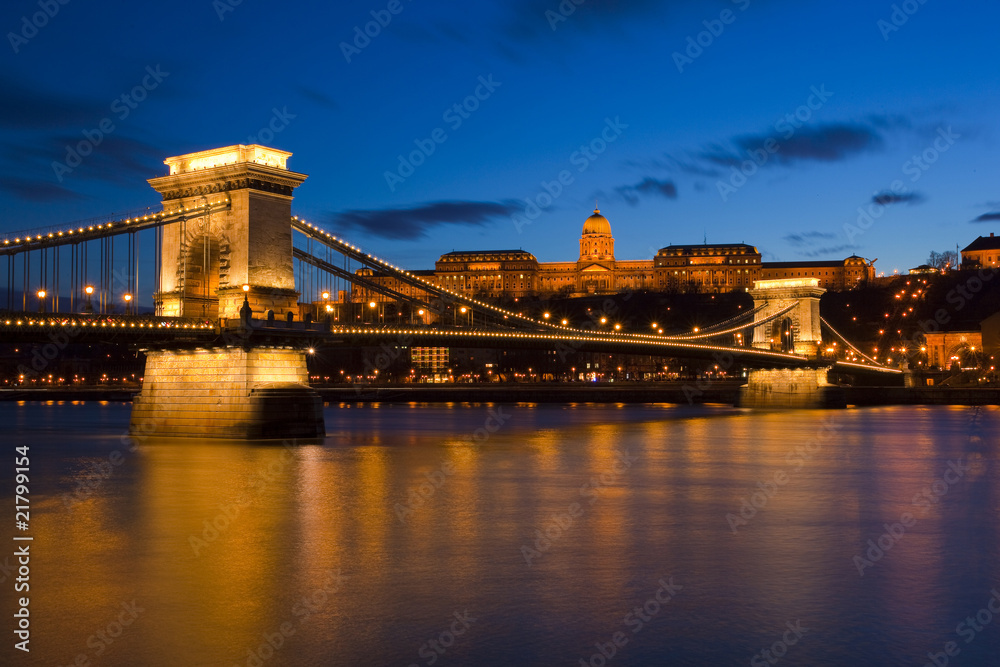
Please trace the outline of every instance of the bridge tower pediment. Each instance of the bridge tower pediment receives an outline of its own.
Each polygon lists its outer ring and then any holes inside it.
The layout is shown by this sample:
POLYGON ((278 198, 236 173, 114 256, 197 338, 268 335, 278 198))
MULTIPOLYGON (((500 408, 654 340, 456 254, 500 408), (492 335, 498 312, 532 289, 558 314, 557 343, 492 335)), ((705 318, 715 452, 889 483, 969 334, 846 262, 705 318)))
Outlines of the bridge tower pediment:
POLYGON ((257 145, 236 145, 167 158, 170 175, 149 179, 150 185, 162 195, 164 212, 192 211, 190 217, 163 227, 161 249, 162 272, 155 298, 158 313, 165 316, 220 318, 237 318, 244 301, 244 285, 251 286, 247 296, 255 317, 262 317, 271 309, 278 318, 297 311, 298 296, 294 283, 290 221, 293 190, 306 179, 306 175, 290 171, 285 167, 291 153, 257 145), (208 201, 217 199, 223 193, 230 202, 228 210, 210 213, 199 211, 208 201))

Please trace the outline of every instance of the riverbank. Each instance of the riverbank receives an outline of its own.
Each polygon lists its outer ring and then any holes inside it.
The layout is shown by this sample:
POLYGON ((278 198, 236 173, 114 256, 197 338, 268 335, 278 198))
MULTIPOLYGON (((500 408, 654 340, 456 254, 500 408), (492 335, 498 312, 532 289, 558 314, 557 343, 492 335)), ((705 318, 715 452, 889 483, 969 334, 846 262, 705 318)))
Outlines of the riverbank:
MULTIPOLYGON (((656 403, 702 404, 709 403, 733 404, 742 383, 733 381, 699 382, 683 382, 600 384, 570 383, 565 384, 411 385, 320 387, 315 388, 326 403, 352 402, 501 403, 656 403)), ((845 387, 848 404, 860 406, 891 405, 1000 405, 1000 387, 979 388, 923 387, 845 387)), ((50 389, 0 389, 0 401, 98 401, 129 402, 139 389, 133 388, 54 388, 50 389)))

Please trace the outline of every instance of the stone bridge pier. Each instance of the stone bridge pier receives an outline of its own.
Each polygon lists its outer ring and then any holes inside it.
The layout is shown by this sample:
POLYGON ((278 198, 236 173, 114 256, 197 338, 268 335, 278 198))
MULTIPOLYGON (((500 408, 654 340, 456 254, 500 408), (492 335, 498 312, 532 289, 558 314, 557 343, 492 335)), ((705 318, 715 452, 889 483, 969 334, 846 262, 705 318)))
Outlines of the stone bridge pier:
MULTIPOLYGON (((789 311, 771 322, 755 327, 752 344, 754 348, 802 355, 819 361, 822 339, 820 312, 820 298, 826 290, 820 287, 817 278, 804 279, 758 280, 749 292, 753 298, 755 308, 767 304, 757 316, 760 320, 791 307, 789 311)), ((748 372, 748 383, 741 390, 737 404, 742 407, 771 408, 846 408, 846 398, 842 388, 829 384, 827 378, 829 367, 759 369, 748 372)))
POLYGON ((170 174, 148 181, 163 197, 164 211, 192 210, 190 218, 163 226, 160 281, 154 298, 159 315, 220 320, 220 340, 211 348, 193 348, 179 339, 176 345, 147 350, 142 392, 133 400, 130 432, 145 435, 246 439, 267 438, 311 438, 325 436, 321 398, 308 384, 306 350, 293 339, 262 342, 251 325, 251 318, 265 319, 270 310, 282 321, 297 312, 298 295, 294 283, 291 226, 292 192, 307 176, 286 169, 287 152, 255 145, 237 145, 165 159, 170 174), (229 199, 229 210, 199 213, 199 208, 219 199, 229 199), (239 330, 228 325, 239 321, 239 330))

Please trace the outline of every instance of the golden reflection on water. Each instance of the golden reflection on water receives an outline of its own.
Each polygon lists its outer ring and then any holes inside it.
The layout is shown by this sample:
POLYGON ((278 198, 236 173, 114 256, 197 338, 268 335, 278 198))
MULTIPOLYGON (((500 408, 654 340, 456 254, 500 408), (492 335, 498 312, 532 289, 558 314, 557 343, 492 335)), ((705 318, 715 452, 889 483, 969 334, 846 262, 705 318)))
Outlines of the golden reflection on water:
MULTIPOLYGON (((674 409, 587 424, 580 405, 540 420, 538 406, 507 406, 510 421, 477 444, 474 435, 489 419, 489 406, 434 408, 443 420, 457 413, 470 418, 439 433, 393 432, 391 421, 415 415, 382 405, 380 430, 351 435, 348 416, 335 426, 345 433, 320 445, 284 446, 151 439, 132 452, 91 497, 67 510, 54 496, 40 501, 36 527, 39 655, 52 664, 69 664, 78 652, 95 657, 87 638, 114 619, 120 604, 135 599, 145 611, 101 657, 100 665, 239 664, 285 621, 296 631, 266 665, 322 664, 322 656, 338 656, 339 664, 418 661, 417 648, 456 611, 467 608, 494 620, 469 633, 462 649, 479 656, 501 656, 514 632, 549 660, 565 662, 620 626, 622 615, 653 593, 660 577, 672 577, 687 587, 647 643, 718 643, 721 632, 754 644, 790 619, 825 625, 835 642, 867 635, 855 627, 866 617, 903 648, 919 632, 940 625, 940 591, 927 581, 953 581, 955 564, 947 555, 963 510, 938 506, 919 514, 913 496, 939 478, 968 440, 969 409, 890 408, 865 411, 770 413, 737 412, 672 419, 674 409), (906 511, 917 515, 916 525, 860 577, 853 559, 906 511), (734 531, 729 519, 755 498, 762 503, 734 531), (875 588, 878 608, 858 609, 858 601, 875 588), (328 584, 338 570, 347 576, 341 587, 328 584), (527 563, 523 547, 537 553, 527 563)), ((995 447, 987 442, 964 478, 949 491, 953 498, 982 490, 980 511, 999 516, 995 447)), ((796 655, 802 665, 832 649, 819 640, 796 655)), ((981 539, 988 554, 999 542, 996 521, 981 539)), ((995 430, 999 411, 985 413, 995 430)))

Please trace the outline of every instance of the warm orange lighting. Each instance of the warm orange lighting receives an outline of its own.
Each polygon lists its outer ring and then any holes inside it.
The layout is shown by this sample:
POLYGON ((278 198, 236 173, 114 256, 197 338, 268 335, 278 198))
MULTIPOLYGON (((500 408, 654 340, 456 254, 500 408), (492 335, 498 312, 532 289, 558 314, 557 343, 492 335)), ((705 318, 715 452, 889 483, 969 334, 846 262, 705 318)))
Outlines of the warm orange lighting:
POLYGON ((133 298, 131 294, 126 293, 123 297, 126 303, 130 302, 132 299, 133 298))
POLYGON ((368 304, 370 308, 374 308, 377 306, 376 302, 372 301, 368 304))
POLYGON ((250 291, 250 285, 248 284, 244 284, 242 287, 242 288, 245 293, 250 291))
POLYGON ((89 296, 93 294, 94 292, 94 287, 89 285, 85 287, 85 293, 89 296))
MULTIPOLYGON (((545 312, 544 314, 543 312, 543 318, 548 319, 550 318, 550 314, 549 312, 545 312)), ((463 311, 464 313, 464 310, 463 311)))
POLYGON ((326 291, 324 291, 321 296, 323 300, 329 300, 331 295, 330 296, 330 292, 326 291))
POLYGON ((39 290, 37 293, 37 298, 42 299, 46 298, 47 294, 45 290, 39 290))

